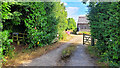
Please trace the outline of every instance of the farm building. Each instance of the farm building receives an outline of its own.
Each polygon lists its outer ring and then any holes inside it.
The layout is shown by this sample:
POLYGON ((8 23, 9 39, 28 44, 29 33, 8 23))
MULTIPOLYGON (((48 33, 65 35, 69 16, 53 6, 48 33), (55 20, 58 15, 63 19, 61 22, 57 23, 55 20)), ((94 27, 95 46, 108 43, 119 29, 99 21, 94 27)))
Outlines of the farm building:
POLYGON ((89 25, 88 22, 90 21, 88 21, 86 16, 84 15, 80 15, 78 18, 77 27, 78 31, 89 31, 89 25))

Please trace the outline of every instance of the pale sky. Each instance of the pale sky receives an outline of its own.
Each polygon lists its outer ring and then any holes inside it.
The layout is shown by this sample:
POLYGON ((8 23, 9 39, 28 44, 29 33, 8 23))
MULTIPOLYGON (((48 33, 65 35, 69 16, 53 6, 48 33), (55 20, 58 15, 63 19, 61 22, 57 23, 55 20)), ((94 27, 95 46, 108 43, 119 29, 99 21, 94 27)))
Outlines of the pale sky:
POLYGON ((77 23, 78 19, 78 16, 82 15, 86 15, 88 10, 87 6, 88 4, 87 5, 82 3, 80 0, 61 0, 64 4, 66 7, 66 9, 68 13, 68 18, 74 18, 77 23))

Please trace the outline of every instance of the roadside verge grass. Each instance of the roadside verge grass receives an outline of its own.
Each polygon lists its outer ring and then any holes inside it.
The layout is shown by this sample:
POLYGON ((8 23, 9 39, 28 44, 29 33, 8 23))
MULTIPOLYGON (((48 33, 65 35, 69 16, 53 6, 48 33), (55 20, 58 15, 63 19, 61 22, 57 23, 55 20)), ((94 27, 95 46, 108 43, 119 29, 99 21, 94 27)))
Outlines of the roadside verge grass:
POLYGON ((33 59, 41 56, 42 55, 47 53, 51 51, 52 50, 57 49, 55 48, 59 48, 60 45, 64 44, 64 42, 56 42, 56 43, 49 45, 47 45, 43 47, 39 47, 35 49, 30 50, 32 49, 24 49, 21 51, 16 53, 13 59, 7 59, 6 63, 2 66, 4 67, 5 66, 18 66, 24 63, 29 62, 33 59))
POLYGON ((76 49, 78 44, 74 43, 71 43, 67 48, 63 49, 62 53, 61 51, 61 56, 59 60, 58 59, 58 64, 56 65, 60 66, 64 66, 73 54, 76 49))
POLYGON ((108 66, 108 64, 104 62, 101 62, 100 60, 100 56, 97 49, 96 50, 95 46, 90 46, 89 44, 86 48, 86 51, 90 56, 92 58, 95 60, 95 64, 98 66, 108 66))

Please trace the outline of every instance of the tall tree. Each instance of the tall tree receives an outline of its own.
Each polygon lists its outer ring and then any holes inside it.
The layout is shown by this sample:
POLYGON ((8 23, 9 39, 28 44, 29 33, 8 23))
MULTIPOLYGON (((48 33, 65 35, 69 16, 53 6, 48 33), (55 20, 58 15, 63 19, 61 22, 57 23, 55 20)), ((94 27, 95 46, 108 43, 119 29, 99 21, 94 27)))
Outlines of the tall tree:
POLYGON ((68 21, 68 25, 67 29, 75 29, 76 27, 76 23, 74 19, 73 18, 69 18, 67 19, 68 21))

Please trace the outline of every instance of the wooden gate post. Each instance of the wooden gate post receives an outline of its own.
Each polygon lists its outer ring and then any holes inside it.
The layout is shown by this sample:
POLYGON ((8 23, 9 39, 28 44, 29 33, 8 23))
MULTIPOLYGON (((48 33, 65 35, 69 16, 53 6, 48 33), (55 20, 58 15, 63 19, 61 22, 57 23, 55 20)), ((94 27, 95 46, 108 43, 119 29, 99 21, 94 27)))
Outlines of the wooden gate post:
POLYGON ((84 36, 85 36, 83 32, 83 46, 84 44, 84 36))
POLYGON ((94 38, 91 37, 91 46, 94 46, 94 38))
POLYGON ((17 45, 19 45, 20 41, 19 40, 18 33, 17 35, 17 45))

